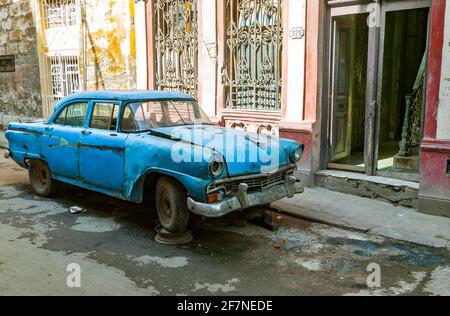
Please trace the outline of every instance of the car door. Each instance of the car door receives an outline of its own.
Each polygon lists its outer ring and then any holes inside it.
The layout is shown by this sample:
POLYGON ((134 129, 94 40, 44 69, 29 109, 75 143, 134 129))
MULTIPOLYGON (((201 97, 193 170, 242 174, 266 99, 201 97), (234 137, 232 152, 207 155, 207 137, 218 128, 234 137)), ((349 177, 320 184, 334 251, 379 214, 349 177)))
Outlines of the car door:
POLYGON ((78 179, 79 175, 79 170, 78 166, 79 154, 78 145, 85 121, 88 108, 88 102, 73 102, 65 105, 56 116, 54 120, 47 125, 45 129, 44 134, 41 139, 41 152, 54 176, 65 177, 65 178, 78 179))
POLYGON ((118 133, 118 118, 120 111, 120 102, 104 101, 100 100, 90 102, 88 120, 86 127, 81 133, 79 153, 80 158, 79 163, 81 181, 107 191, 114 191, 121 192, 125 181, 124 171, 126 134, 118 133))

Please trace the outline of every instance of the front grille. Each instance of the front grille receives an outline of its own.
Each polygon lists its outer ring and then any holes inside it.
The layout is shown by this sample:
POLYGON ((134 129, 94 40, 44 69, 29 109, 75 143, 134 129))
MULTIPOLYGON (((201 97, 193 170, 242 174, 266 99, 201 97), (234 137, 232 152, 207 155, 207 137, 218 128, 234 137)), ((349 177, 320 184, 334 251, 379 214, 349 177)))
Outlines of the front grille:
POLYGON ((244 183, 248 185, 249 192, 260 192, 271 187, 277 185, 282 184, 286 181, 286 176, 293 174, 293 170, 284 170, 279 172, 267 175, 261 175, 245 177, 241 177, 234 179, 229 180, 210 184, 208 188, 208 193, 212 193, 221 190, 225 190, 226 195, 237 194, 240 184, 244 183))

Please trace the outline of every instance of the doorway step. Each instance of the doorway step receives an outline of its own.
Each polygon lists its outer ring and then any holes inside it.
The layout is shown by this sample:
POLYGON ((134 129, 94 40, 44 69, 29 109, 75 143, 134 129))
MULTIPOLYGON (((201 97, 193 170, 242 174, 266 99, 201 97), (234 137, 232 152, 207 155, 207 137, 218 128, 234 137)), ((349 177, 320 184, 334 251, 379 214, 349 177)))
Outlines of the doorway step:
POLYGON ((314 177, 316 186, 339 192, 383 201, 410 208, 417 208, 418 204, 419 187, 419 183, 376 176, 368 176, 364 174, 333 170, 324 170, 315 173, 314 177))
POLYGON ((419 165, 419 156, 417 155, 406 157, 400 155, 396 155, 394 158, 394 167, 397 169, 404 169, 408 170, 415 171, 419 170, 420 166, 419 165))

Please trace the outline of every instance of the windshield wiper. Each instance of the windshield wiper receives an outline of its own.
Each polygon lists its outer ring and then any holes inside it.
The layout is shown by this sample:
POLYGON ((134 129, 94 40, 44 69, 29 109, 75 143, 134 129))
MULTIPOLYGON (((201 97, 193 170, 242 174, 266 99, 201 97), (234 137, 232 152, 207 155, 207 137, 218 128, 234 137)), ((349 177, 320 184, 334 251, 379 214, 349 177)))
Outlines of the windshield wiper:
POLYGON ((186 121, 185 121, 180 113, 173 102, 174 101, 170 101, 171 104, 174 108, 179 116, 183 122, 184 125, 186 125, 186 121))

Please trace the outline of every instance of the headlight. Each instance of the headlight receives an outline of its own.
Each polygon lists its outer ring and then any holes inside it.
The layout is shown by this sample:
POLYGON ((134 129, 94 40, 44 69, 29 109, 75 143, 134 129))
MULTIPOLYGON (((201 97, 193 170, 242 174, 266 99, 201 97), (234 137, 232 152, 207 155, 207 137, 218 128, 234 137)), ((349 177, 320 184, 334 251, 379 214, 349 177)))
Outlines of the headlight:
POLYGON ((213 157, 209 165, 209 171, 212 177, 216 178, 222 175, 222 174, 224 170, 224 164, 223 160, 219 157, 213 157))
POLYGON ((291 159, 295 162, 296 162, 300 161, 303 156, 303 148, 301 147, 297 147, 291 154, 291 159))

